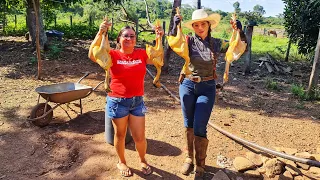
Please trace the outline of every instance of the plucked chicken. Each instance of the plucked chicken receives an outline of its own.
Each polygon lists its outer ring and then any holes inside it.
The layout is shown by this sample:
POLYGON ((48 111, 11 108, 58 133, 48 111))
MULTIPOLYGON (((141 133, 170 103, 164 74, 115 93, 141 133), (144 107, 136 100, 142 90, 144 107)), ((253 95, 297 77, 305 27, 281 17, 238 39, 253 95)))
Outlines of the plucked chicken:
MULTIPOLYGON (((191 73, 191 72, 188 67, 188 66, 190 62, 189 51, 187 42, 185 37, 183 33, 182 34, 181 22, 177 27, 177 35, 175 36, 167 36, 168 43, 172 50, 185 60, 185 63, 182 69, 181 74, 190 75, 191 73)), ((178 7, 176 9, 177 14, 175 15, 180 15, 180 11, 178 7)))
MULTIPOLYGON (((98 63, 105 71, 105 83, 104 85, 105 89, 107 92, 111 92, 110 85, 109 87, 110 77, 110 71, 109 73, 110 68, 112 65, 112 60, 110 54, 109 55, 110 49, 110 45, 108 39, 108 34, 107 32, 103 32, 100 36, 96 44, 93 48, 92 50, 94 58, 95 58, 97 64, 98 63)), ((108 21, 107 17, 106 19, 105 17, 104 21, 108 21)))
MULTIPOLYGON (((162 44, 162 35, 161 37, 160 35, 156 37, 156 43, 154 47, 147 44, 146 47, 146 52, 149 58, 150 59, 151 59, 155 67, 156 67, 157 73, 153 81, 154 86, 158 87, 162 87, 161 86, 159 79, 161 74, 161 68, 164 64, 163 60, 164 56, 164 52, 162 44)), ((160 21, 158 20, 157 19, 155 27, 160 27, 160 21)))
MULTIPOLYGON (((233 61, 238 60, 245 51, 246 49, 247 44, 243 41, 241 41, 240 34, 239 30, 237 30, 233 29, 233 33, 231 38, 230 41, 229 47, 226 53, 225 57, 226 63, 225 70, 223 78, 223 83, 224 85, 227 81, 228 82, 229 69, 230 65, 233 61), (234 37, 235 36, 237 37, 234 37)), ((235 14, 233 14, 231 23, 232 23, 236 22, 236 18, 235 14)))

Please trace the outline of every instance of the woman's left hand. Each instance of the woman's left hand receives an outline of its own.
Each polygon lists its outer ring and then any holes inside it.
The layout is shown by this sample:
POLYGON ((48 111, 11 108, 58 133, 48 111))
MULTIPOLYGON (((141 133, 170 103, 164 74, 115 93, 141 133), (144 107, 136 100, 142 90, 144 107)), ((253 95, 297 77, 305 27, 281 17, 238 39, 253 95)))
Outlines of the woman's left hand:
POLYGON ((155 26, 155 29, 156 37, 162 37, 164 33, 162 27, 160 26, 155 26))

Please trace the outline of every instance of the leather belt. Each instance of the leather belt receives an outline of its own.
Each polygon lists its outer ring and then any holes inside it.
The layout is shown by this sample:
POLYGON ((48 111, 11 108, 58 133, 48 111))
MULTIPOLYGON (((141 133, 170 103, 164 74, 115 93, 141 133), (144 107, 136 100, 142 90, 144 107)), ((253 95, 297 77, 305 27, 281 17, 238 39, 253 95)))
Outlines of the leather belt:
POLYGON ((197 83, 205 81, 213 80, 215 78, 213 76, 205 77, 196 76, 190 75, 186 75, 186 78, 194 82, 198 82, 197 83))

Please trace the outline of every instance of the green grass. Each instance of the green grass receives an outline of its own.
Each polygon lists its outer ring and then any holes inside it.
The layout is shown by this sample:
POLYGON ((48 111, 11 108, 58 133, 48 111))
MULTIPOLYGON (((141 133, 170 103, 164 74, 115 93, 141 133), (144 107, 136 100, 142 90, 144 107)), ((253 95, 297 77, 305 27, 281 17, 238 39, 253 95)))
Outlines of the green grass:
POLYGON ((272 79, 268 78, 265 83, 265 87, 268 89, 272 90, 276 90, 279 91, 280 89, 279 84, 278 86, 278 82, 277 82, 272 79))

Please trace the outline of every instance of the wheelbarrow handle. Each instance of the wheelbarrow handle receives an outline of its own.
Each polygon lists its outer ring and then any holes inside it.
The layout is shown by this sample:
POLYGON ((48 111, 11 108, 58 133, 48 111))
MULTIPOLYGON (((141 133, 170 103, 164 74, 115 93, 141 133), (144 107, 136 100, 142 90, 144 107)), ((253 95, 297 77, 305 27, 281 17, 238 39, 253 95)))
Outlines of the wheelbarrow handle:
POLYGON ((96 89, 103 83, 105 82, 103 81, 102 81, 98 83, 99 84, 95 86, 92 90, 92 91, 96 91, 94 90, 96 89))
POLYGON ((77 83, 79 83, 91 73, 92 72, 86 72, 85 75, 78 80, 77 83))

